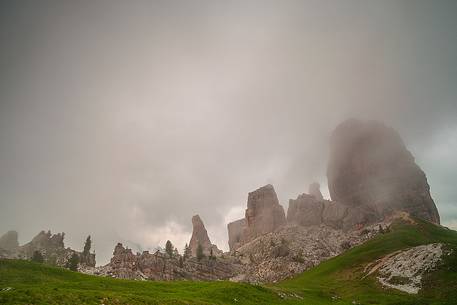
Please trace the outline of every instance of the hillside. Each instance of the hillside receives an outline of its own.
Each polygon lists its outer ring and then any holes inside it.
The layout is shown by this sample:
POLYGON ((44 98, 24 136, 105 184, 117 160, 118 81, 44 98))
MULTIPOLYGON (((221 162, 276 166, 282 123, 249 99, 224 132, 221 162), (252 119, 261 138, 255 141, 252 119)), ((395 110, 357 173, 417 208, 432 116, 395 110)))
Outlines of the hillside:
POLYGON ((416 220, 415 224, 402 222, 393 225, 392 230, 325 262, 314 268, 294 278, 275 285, 259 286, 221 281, 211 282, 198 282, 186 281, 164 282, 131 281, 91 276, 26 261, 10 260, 0 260, 0 304, 170 304, 412 304, 454 304, 457 299, 457 232, 453 231, 425 222, 416 220), (373 274, 364 278, 366 265, 394 251, 431 243, 443 243, 447 249, 454 249, 450 255, 445 256, 434 272, 428 274, 423 280, 423 287, 417 295, 410 295, 396 290, 382 288, 373 274))

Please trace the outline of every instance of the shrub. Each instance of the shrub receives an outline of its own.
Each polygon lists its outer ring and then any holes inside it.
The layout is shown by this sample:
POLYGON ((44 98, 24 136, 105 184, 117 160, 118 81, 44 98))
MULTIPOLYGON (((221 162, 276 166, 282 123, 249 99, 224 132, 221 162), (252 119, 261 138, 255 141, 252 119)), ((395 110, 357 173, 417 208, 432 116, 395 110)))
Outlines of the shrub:
POLYGON ((199 243, 196 250, 196 256, 198 261, 199 261, 203 258, 204 258, 203 248, 200 243, 199 243))
POLYGON ((75 251, 67 262, 65 267, 73 271, 77 271, 78 265, 80 260, 78 254, 75 253, 75 251))
POLYGON ((347 250, 351 248, 351 245, 349 241, 343 241, 345 242, 341 243, 340 247, 344 250, 347 250))
POLYGON ((37 251, 34 251, 32 256, 31 259, 33 262, 42 263, 44 262, 44 259, 40 251, 36 250, 37 251))

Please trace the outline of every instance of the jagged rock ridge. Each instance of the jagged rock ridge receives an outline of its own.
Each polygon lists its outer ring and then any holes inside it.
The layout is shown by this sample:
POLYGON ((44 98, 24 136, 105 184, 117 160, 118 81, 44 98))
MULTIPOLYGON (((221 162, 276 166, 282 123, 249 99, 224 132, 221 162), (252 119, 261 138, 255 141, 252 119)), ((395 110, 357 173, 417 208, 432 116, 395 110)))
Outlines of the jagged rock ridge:
MULTIPOLYGON (((39 251, 43 256, 45 263, 58 266, 65 266, 72 255, 76 253, 79 257, 83 257, 81 252, 76 251, 70 248, 65 248, 64 241, 65 233, 61 233, 53 234, 49 231, 40 231, 29 243, 19 246, 17 242, 17 232, 11 231, 2 236, 2 240, 8 239, 10 244, 17 244, 18 246, 13 249, 5 249, 4 243, 0 244, 0 257, 6 258, 23 259, 30 259, 35 251, 39 251)), ((94 253, 88 253, 81 262, 82 264, 90 266, 95 266, 96 262, 94 253)))
POLYGON ((128 279, 168 280, 208 280, 229 279, 234 276, 240 271, 236 268, 242 266, 233 258, 217 258, 205 257, 200 260, 194 257, 184 257, 178 254, 171 255, 158 251, 154 253, 149 253, 149 251, 134 254, 131 249, 126 248, 119 242, 114 250, 112 259, 108 265, 102 267, 82 269, 83 272, 93 274, 128 279))

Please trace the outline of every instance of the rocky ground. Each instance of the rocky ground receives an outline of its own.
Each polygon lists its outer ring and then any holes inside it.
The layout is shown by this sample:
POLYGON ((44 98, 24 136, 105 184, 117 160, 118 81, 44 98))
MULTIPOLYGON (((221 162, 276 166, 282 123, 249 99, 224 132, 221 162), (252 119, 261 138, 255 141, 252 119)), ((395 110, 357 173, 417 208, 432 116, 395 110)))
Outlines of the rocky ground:
POLYGON ((407 250, 395 252, 389 255, 384 257, 373 264, 366 267, 367 275, 378 273, 377 279, 383 286, 400 290, 412 294, 417 294, 421 288, 421 282, 424 275, 429 272, 435 269, 442 259, 443 254, 445 253, 443 244, 439 243, 418 246, 407 250))
POLYGON ((352 247, 362 243, 379 233, 379 225, 374 225, 360 230, 356 230, 345 232, 324 225, 307 227, 297 226, 287 226, 278 231, 264 235, 242 246, 233 253, 234 256, 240 259, 244 267, 243 272, 236 277, 236 280, 246 281, 255 283, 276 282, 302 272, 317 265, 323 261, 335 256, 347 250, 352 247))

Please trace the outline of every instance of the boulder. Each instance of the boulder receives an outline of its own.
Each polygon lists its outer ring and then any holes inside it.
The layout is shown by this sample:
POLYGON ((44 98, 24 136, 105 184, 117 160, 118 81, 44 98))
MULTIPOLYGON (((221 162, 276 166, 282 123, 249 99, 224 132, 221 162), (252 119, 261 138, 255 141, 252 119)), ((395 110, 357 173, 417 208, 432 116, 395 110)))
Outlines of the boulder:
POLYGON ((245 213, 246 225, 243 234, 243 242, 249 241, 261 235, 272 232, 286 224, 286 220, 283 207, 279 203, 279 201, 273 186, 269 184, 249 193, 248 196, 247 208, 245 213))
POLYGON ((328 182, 331 199, 342 203, 351 208, 351 222, 360 221, 366 211, 370 211, 369 219, 374 216, 380 219, 397 211, 404 211, 414 216, 436 223, 440 223, 440 218, 434 202, 430 194, 430 188, 424 173, 416 163, 412 154, 408 151, 399 135, 395 130, 375 121, 363 121, 352 119, 344 122, 337 127, 331 136, 330 157, 327 172, 328 182))

